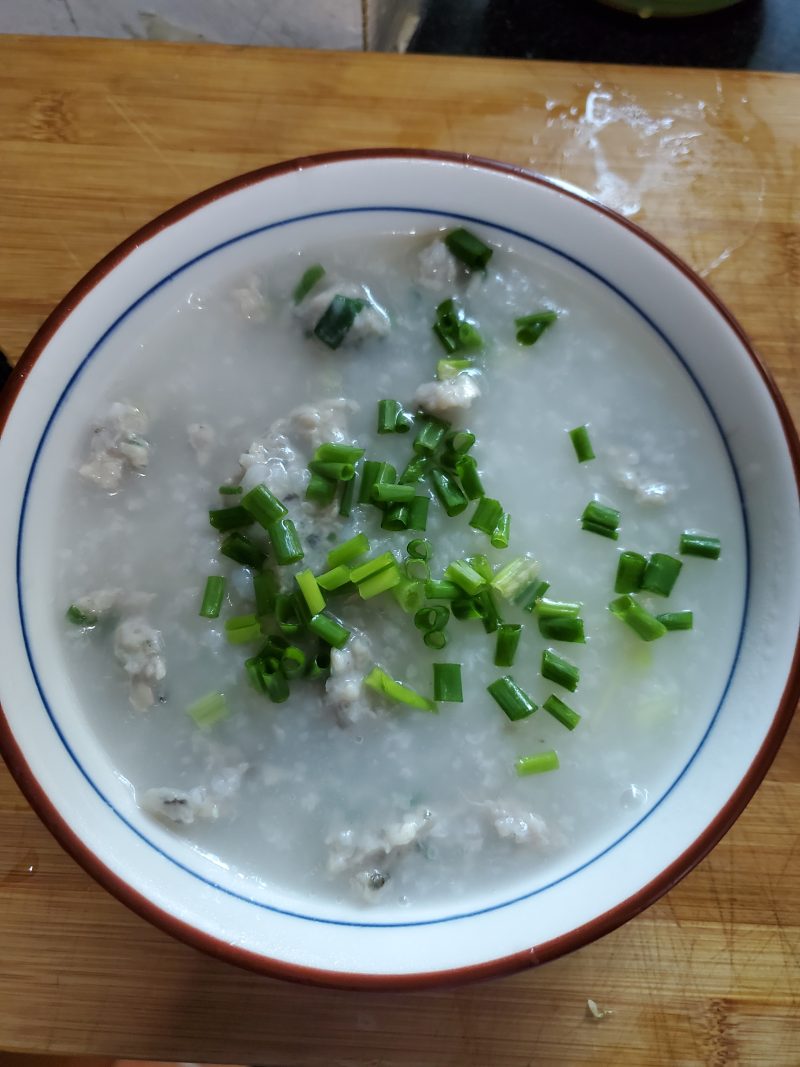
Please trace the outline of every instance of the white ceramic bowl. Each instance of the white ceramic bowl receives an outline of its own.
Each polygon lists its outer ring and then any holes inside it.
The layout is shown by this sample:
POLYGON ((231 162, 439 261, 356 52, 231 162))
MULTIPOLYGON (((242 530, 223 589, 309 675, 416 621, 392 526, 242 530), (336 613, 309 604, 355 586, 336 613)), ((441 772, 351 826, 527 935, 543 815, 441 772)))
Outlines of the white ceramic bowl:
POLYGON ((5 502, 0 521, 0 738, 5 759, 31 803, 65 848, 109 890, 155 924, 209 952, 268 974, 351 987, 412 986, 502 974, 554 958, 607 932, 639 912, 689 871, 728 829, 760 783, 788 726, 798 695, 798 623, 800 619, 800 535, 797 438, 777 389, 735 322, 704 283, 650 236, 592 201, 529 173, 486 161, 418 152, 374 151, 297 160, 235 179, 181 204, 142 229, 103 260, 62 302, 35 337, 1 399, 0 467, 5 502), (674 767, 673 784, 626 834, 586 861, 565 866, 559 877, 510 900, 476 896, 440 913, 402 914, 379 924, 356 906, 291 908, 282 897, 214 868, 139 812, 81 713, 63 694, 72 691, 47 652, 56 640, 47 586, 37 579, 36 560, 54 544, 47 493, 63 476, 59 445, 70 421, 92 411, 85 367, 112 361, 118 336, 132 340, 147 321, 149 302, 184 297, 192 279, 213 277, 220 263, 235 267, 238 244, 248 232, 271 229, 302 245, 320 215, 335 217, 343 229, 369 211, 379 224, 402 217, 425 225, 472 219, 546 246, 609 288, 661 335, 684 365, 713 413, 738 480, 748 544, 746 607, 739 649, 718 709, 704 709, 708 726, 686 765, 674 767))

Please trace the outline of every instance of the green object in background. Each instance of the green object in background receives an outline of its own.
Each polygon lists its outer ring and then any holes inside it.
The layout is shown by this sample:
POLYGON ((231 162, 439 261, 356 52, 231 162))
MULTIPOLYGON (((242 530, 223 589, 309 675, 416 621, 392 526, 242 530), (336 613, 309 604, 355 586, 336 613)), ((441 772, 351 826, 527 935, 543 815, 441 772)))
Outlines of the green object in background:
POLYGON ((637 14, 642 18, 657 17, 680 17, 704 14, 732 6, 741 0, 600 0, 604 5, 637 14))

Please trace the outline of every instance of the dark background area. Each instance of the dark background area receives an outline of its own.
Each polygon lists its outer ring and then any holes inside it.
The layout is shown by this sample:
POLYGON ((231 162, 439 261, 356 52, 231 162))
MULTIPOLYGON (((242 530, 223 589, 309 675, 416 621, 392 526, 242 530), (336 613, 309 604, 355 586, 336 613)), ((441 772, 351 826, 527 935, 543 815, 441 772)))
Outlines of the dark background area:
POLYGON ((800 0, 746 0, 720 12, 687 18, 646 19, 603 6, 595 0, 429 0, 426 11, 408 50, 412 52, 627 64, 708 67, 800 72, 800 0))

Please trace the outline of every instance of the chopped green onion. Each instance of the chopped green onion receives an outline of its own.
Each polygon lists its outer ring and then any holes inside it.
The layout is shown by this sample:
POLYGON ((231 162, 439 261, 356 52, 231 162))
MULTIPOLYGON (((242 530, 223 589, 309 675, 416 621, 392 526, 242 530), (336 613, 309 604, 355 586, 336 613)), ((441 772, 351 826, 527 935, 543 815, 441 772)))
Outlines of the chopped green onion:
POLYGON ((441 605, 433 607, 424 607, 418 610, 414 616, 414 624, 416 628, 424 632, 436 630, 442 630, 446 626, 450 616, 449 609, 441 605))
POLYGON ((671 593, 682 567, 682 561, 662 553, 654 553, 648 562, 641 583, 641 590, 666 597, 671 593))
POLYGON ((545 595, 550 586, 549 582, 542 580, 538 580, 530 583, 514 596, 513 601, 525 611, 529 613, 533 613, 538 600, 545 595))
POLYGON ((638 591, 642 586, 642 581, 647 565, 647 560, 643 555, 630 551, 623 551, 619 557, 614 589, 617 594, 625 594, 638 591))
POLYGON ((200 728, 208 728, 229 717, 230 713, 227 703, 223 694, 218 692, 211 692, 186 707, 186 712, 200 728))
POLYGON ((280 500, 263 484, 259 484, 243 496, 241 504, 263 528, 267 529, 269 525, 287 514, 288 510, 280 500))
POLYGON ((447 645, 448 641, 447 635, 445 630, 434 630, 426 632, 423 636, 424 645, 434 650, 439 651, 447 645))
POLYGON ((396 532, 408 530, 410 515, 410 505, 402 503, 395 503, 387 506, 384 512, 380 528, 396 532))
POLYGON ((483 344, 483 339, 475 324, 467 319, 465 312, 457 298, 453 297, 444 301, 437 306, 436 317, 432 330, 439 340, 446 353, 450 355, 462 350, 480 348, 483 344))
POLYGON ((421 608, 425 598, 425 583, 402 577, 400 582, 392 589, 392 593, 403 611, 410 614, 421 608))
POLYGON ((288 518, 282 518, 270 525, 267 531, 275 554, 276 562, 281 566, 295 563, 300 561, 304 555, 303 549, 293 521, 288 518))
POLYGON ((305 496, 306 500, 317 504, 322 507, 326 507, 332 503, 336 495, 337 489, 337 482, 318 473, 312 473, 306 489, 305 496))
POLYGON ((427 561, 412 557, 405 561, 405 573, 409 579, 426 582, 430 577, 430 567, 427 561))
POLYGON ((449 423, 431 416, 424 416, 418 424, 419 430, 414 439, 413 444, 414 451, 419 454, 433 453, 440 444, 449 429, 449 423))
POLYGON ((308 465, 310 471, 327 479, 335 481, 351 481, 355 476, 355 466, 350 463, 312 460, 308 465))
POLYGON ((578 462, 583 463, 592 460, 596 458, 591 443, 587 425, 583 425, 568 431, 578 462))
POLYGON ((371 473, 371 484, 368 502, 381 504, 375 499, 375 489, 379 486, 384 486, 395 485, 397 480, 396 470, 393 465, 383 462, 379 462, 376 467, 371 473))
POLYGON ((494 661, 495 665, 501 667, 509 667, 513 665, 522 630, 522 626, 518 624, 503 624, 498 625, 496 647, 494 661))
POLYGON ((464 597, 459 589, 460 596, 456 599, 452 600, 451 605, 452 615, 457 619, 461 621, 472 619, 483 619, 483 615, 479 605, 474 597, 464 597))
POLYGON ((398 479, 399 484, 415 484, 423 478, 429 469, 431 460, 429 454, 421 454, 415 456, 407 465, 398 479))
POLYGON ((562 686, 572 692, 576 691, 580 678, 580 672, 578 667, 561 657, 551 649, 546 649, 542 651, 541 668, 542 678, 550 680, 562 686))
POLYGON ((661 637, 668 631, 663 623, 645 609, 629 595, 623 595, 613 601, 609 605, 609 609, 614 615, 633 629, 643 641, 651 641, 661 637))
POLYGON ((429 599, 455 600, 461 597, 463 592, 459 586, 453 582, 445 580, 429 580, 425 582, 425 596, 429 599))
POLYGON ((466 430, 452 430, 447 435, 445 441, 445 447, 454 453, 458 456, 464 455, 470 451, 476 441, 476 436, 472 431, 466 430))
POLYGON ((408 555, 414 558, 424 560, 430 560, 432 553, 432 544, 426 539, 412 539, 407 545, 407 549, 408 555))
POLYGON ((262 566, 266 558, 266 554, 262 548, 256 544, 245 534, 234 532, 224 539, 220 546, 220 552, 227 557, 243 565, 258 569, 262 566))
POLYGON ((342 343, 353 325, 357 316, 363 309, 366 301, 337 294, 333 298, 329 306, 315 325, 313 332, 317 338, 333 350, 337 349, 342 343))
POLYGON ((596 500, 592 500, 586 506, 582 514, 581 519, 583 529, 616 539, 616 532, 619 528, 621 515, 619 511, 596 500))
POLYGON ((364 456, 364 450, 355 445, 329 442, 321 445, 315 450, 314 461, 326 462, 347 463, 354 464, 364 456))
POLYGON ((320 678, 328 674, 330 669, 330 647, 323 645, 312 660, 308 661, 306 676, 313 679, 320 678))
POLYGON ((453 517, 461 513, 467 507, 468 501, 457 482, 443 471, 434 468, 429 475, 436 495, 449 517, 453 517))
POLYGON ((557 319, 557 312, 550 310, 545 310, 515 319, 516 335, 517 342, 526 346, 532 346, 541 336, 557 319))
POLYGON ((356 497, 357 479, 355 476, 353 479, 341 483, 340 499, 338 512, 341 517, 349 518, 352 512, 352 508, 356 497))
POLYGON ((719 558, 721 551, 721 543, 719 538, 705 535, 690 531, 684 531, 680 538, 679 550, 681 554, 687 554, 715 560, 719 558))
POLYGON ((504 512, 498 522, 490 538, 491 545, 496 549, 504 549, 508 547, 510 534, 510 528, 511 516, 506 512, 504 512))
POLYGON ((484 490, 478 470, 477 463, 474 457, 470 455, 461 455, 456 462, 456 472, 464 492, 469 500, 476 500, 484 495, 484 490))
POLYGON ((230 644, 242 644, 257 640, 261 637, 261 627, 255 614, 231 617, 225 621, 224 626, 226 637, 230 644))
POLYGON ((199 616, 210 619, 218 618, 224 597, 225 585, 225 578, 221 576, 209 576, 206 581, 202 598, 199 616))
POLYGON ((379 504, 386 503, 408 503, 415 497, 415 491, 413 485, 403 485, 386 482, 376 481, 373 487, 371 495, 372 501, 379 504))
POLYGON ((518 721, 528 717, 537 710, 537 706, 525 692, 515 683, 510 675, 495 680, 486 689, 511 721, 518 721))
POLYGON ((553 750, 519 758, 516 762, 516 771, 519 776, 526 776, 538 774, 559 769, 560 764, 557 753, 553 750))
POLYGON ((546 639, 576 643, 585 643, 585 637, 584 624, 582 618, 571 616, 557 616, 555 617, 539 617, 538 622, 540 634, 546 639))
POLYGON ((494 576, 493 568, 487 557, 481 554, 466 557, 466 562, 484 578, 486 582, 491 582, 494 576))
POLYGON ((309 623, 309 629, 328 644, 338 649, 343 648, 350 636, 350 632, 337 620, 326 612, 313 615, 309 623))
POLYGON ((327 564, 328 568, 334 568, 341 564, 347 563, 369 551, 370 546, 369 541, 364 533, 359 533, 330 550, 327 555, 327 564))
POLYGON ((318 614, 324 610, 325 606, 325 600, 319 587, 316 578, 310 569, 306 569, 295 574, 295 579, 304 599, 309 611, 312 616, 318 614))
POLYGON ((275 599, 275 618, 281 633, 287 637, 293 636, 303 630, 303 624, 297 602, 294 597, 286 594, 278 594, 275 599))
POLYGON ((498 500, 484 496, 479 499, 474 512, 469 521, 471 527, 491 536, 496 528, 503 514, 503 508, 498 500))
MULTIPOLYGON (((356 584, 360 583, 371 576, 397 564, 396 558, 390 550, 368 560, 351 570, 351 581, 356 584)), ((330 564, 331 558, 329 553, 328 561, 330 564)))
POLYGON ((586 532, 590 532, 616 541, 619 539, 619 530, 608 527, 596 522, 588 521, 581 522, 581 529, 586 532))
POLYGON ((227 532, 234 529, 251 525, 254 520, 252 515, 241 504, 230 507, 209 510, 209 521, 211 526, 221 532, 227 532))
POLYGON ((487 245, 483 241, 470 231, 461 227, 450 232, 445 236, 444 241, 451 254, 460 260, 471 270, 480 269, 485 269, 493 253, 493 249, 487 245))
POLYGON ((561 602, 552 600, 542 596, 538 598, 535 607, 535 613, 541 618, 564 617, 578 617, 582 604, 575 602, 561 602))
POLYGON ((319 264, 314 264, 306 269, 295 287, 293 294, 293 300, 295 304, 299 304, 325 275, 325 269, 319 264))
POLYGON ((364 684, 391 700, 424 711, 433 712, 437 710, 435 703, 426 698, 410 687, 394 679, 379 667, 375 665, 364 680, 364 684))
POLYGON ((491 583, 493 588, 505 599, 513 599, 520 591, 531 583, 538 573, 539 563, 529 555, 524 555, 510 561, 502 567, 494 576, 491 583))
POLYGON ((240 485, 230 485, 227 484, 219 486, 218 491, 220 495, 241 495, 243 492, 243 487, 240 485))
POLYGON ((296 646, 292 645, 284 651, 280 661, 281 669, 287 679, 299 676, 305 673, 306 669, 306 655, 304 651, 296 646))
POLYGON ((363 580, 358 583, 359 596, 365 600, 370 599, 397 586, 404 579, 396 561, 391 565, 363 580))
POLYGON ((337 589, 350 582, 350 569, 343 564, 341 564, 333 568, 316 577, 317 585, 324 590, 328 591, 337 589))
POLYGON ((378 434, 397 433, 404 433, 410 431, 412 424, 412 420, 404 411, 401 404, 397 400, 386 399, 378 401, 378 425, 377 430, 378 434))
POLYGON ((415 495, 411 501, 408 508, 409 515, 407 528, 416 531, 425 531, 427 527, 427 520, 430 502, 430 497, 427 494, 423 495, 415 495))
POLYGON ((67 620, 74 624, 79 626, 90 627, 95 625, 98 621, 98 615, 94 613, 85 611, 76 605, 72 603, 65 612, 67 620))
POLYGON ((461 673, 461 663, 433 663, 433 680, 434 700, 444 702, 463 702, 462 680, 461 673))
POLYGON ((494 599, 490 590, 487 588, 482 590, 475 596, 474 600, 486 634, 495 632, 502 621, 496 606, 494 599))
POLYGON ((673 612, 663 613, 656 616, 657 620, 669 631, 689 630, 693 629, 693 612, 690 610, 681 610, 673 612))
POLYGON ((445 569, 445 578, 451 581, 471 597, 486 585, 486 579, 465 560, 455 560, 445 569))
POLYGON ((437 363, 436 376, 438 380, 442 381, 449 380, 457 376, 460 372, 471 368, 474 364, 471 359, 457 358, 450 358, 448 359, 440 359, 437 363))
POLYGON ((278 585, 276 577, 271 570, 253 574, 254 595, 257 615, 262 616, 270 614, 274 611, 276 597, 278 593, 278 585))
POLYGON ((570 731, 576 727, 580 721, 581 716, 571 708, 556 695, 552 694, 545 701, 542 707, 570 731))

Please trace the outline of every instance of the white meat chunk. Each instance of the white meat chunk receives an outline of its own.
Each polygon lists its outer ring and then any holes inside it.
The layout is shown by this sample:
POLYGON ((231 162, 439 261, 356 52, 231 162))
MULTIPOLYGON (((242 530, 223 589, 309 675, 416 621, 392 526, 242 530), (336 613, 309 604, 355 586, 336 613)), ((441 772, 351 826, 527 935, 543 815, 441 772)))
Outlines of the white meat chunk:
POLYGON ((187 426, 187 439, 196 456, 199 465, 204 466, 208 463, 214 446, 216 442, 216 432, 213 427, 206 423, 192 423, 187 426))
POLYGON ((148 420, 145 414, 136 407, 118 402, 113 402, 104 417, 95 424, 92 430, 87 461, 79 467, 79 475, 109 491, 117 490, 127 469, 144 473, 149 463, 149 444, 144 436, 148 427, 148 420))
POLYGON ((371 706, 363 683, 365 675, 374 662, 371 646, 367 638, 360 634, 353 634, 344 649, 332 649, 330 673, 325 686, 325 703, 334 713, 340 725, 344 727, 354 724, 368 717, 374 717, 375 713, 371 706))
POLYGON ((159 787, 148 790, 141 796, 140 807, 148 813, 164 820, 187 825, 194 823, 195 819, 217 819, 219 814, 218 806, 203 787, 198 787, 185 791, 169 787, 159 787))
POLYGON ((131 685, 130 701, 137 710, 146 710, 156 704, 158 684, 166 677, 166 664, 162 633, 153 627, 141 616, 133 616, 120 622, 114 631, 113 648, 117 660, 129 676, 131 685))
POLYGON ((372 902, 376 900, 376 893, 384 886, 391 876, 392 867, 407 850, 426 836, 433 824, 433 813, 426 809, 416 809, 407 813, 398 821, 374 830, 365 830, 358 833, 351 828, 347 828, 327 837, 326 844, 328 848, 328 870, 332 875, 350 872, 354 887, 363 893, 365 900, 372 902))
POLYGON ((473 375, 463 371, 448 380, 425 382, 417 389, 414 399, 416 404, 430 414, 445 418, 455 413, 469 409, 474 399, 478 398, 481 394, 477 381, 473 375))
POLYGON ((432 292, 452 291, 458 279, 459 273, 459 264, 447 247, 442 238, 438 237, 432 242, 423 248, 418 255, 418 264, 419 268, 417 278, 419 285, 432 292))
POLYGON ((231 290, 230 298, 239 314, 250 321, 260 323, 266 321, 268 314, 268 307, 266 298, 261 288, 260 278, 255 274, 249 274, 242 280, 242 284, 231 290))
POLYGON ((497 803, 488 807, 488 818, 499 837, 510 840, 519 845, 533 845, 544 846, 549 843, 549 834, 546 822, 538 815, 517 805, 497 803))
POLYGON ((331 286, 319 293, 307 297, 296 309, 296 314, 300 317, 307 329, 313 330, 337 294, 362 301, 365 305, 357 314, 354 321, 343 342, 345 345, 359 342, 374 337, 385 337, 391 330, 391 323, 387 312, 379 305, 365 285, 349 282, 342 282, 331 286))

